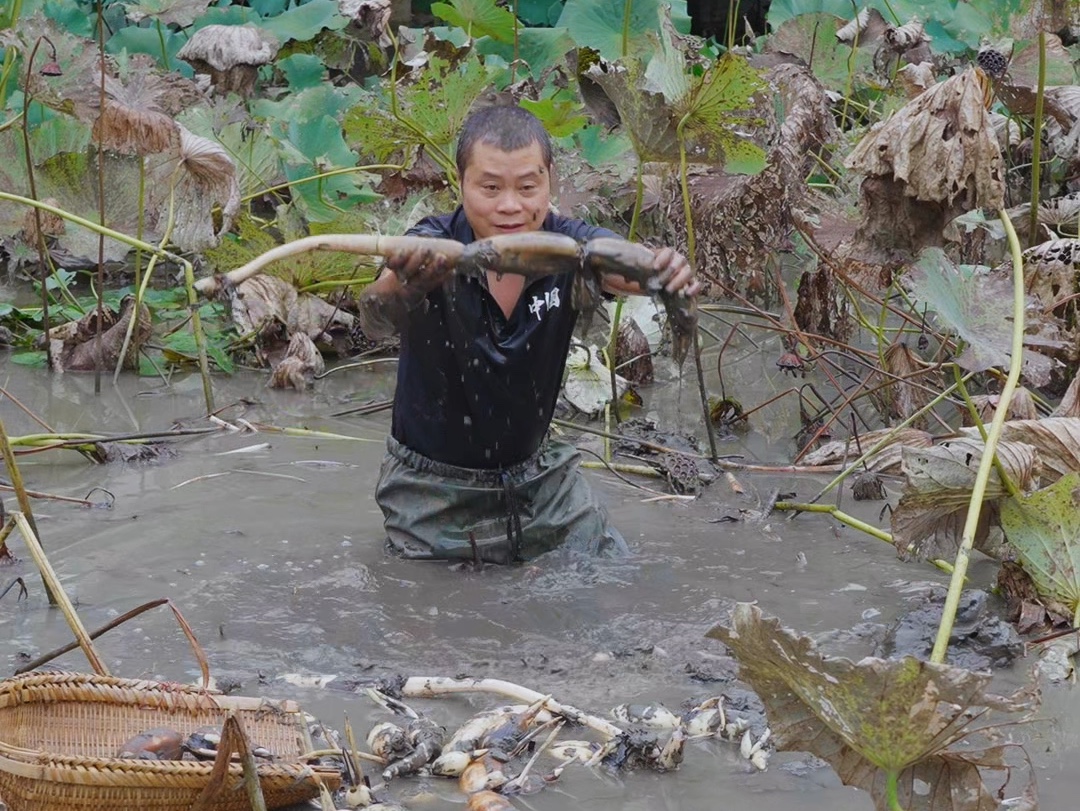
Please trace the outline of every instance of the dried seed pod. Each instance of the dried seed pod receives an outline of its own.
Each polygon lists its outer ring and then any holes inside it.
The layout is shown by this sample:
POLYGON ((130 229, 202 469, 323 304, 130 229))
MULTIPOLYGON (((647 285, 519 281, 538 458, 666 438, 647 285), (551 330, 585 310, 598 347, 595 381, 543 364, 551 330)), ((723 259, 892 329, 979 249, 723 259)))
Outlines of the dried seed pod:
POLYGON ((1011 57, 991 47, 984 47, 979 50, 976 57, 976 64, 988 75, 992 78, 998 79, 1004 76, 1008 68, 1011 57))

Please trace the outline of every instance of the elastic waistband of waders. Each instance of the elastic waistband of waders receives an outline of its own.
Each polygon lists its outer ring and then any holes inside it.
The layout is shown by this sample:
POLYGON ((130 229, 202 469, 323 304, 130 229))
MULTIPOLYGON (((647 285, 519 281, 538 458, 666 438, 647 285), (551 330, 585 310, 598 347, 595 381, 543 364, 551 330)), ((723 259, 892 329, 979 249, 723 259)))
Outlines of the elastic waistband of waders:
POLYGON ((386 448, 389 454, 417 472, 428 473, 474 485, 503 489, 507 478, 516 487, 540 471, 539 461, 546 449, 546 443, 535 453, 524 461, 505 467, 486 469, 460 467, 432 459, 404 445, 393 437, 388 435, 386 448))
POLYGON ((504 468, 486 469, 465 468, 434 460, 402 444, 391 436, 387 436, 387 452, 407 466, 420 473, 428 473, 474 486, 488 487, 501 490, 507 515, 507 538, 511 561, 520 561, 523 536, 520 505, 517 488, 533 474, 539 472, 539 460, 545 449, 543 445, 537 452, 522 462, 504 468))

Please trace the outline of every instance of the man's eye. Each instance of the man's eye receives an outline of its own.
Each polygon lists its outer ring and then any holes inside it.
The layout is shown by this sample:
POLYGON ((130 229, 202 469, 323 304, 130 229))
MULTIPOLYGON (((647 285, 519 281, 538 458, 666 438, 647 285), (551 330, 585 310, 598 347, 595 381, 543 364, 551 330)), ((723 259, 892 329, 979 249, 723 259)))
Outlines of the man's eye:
POLYGON ((491 193, 498 192, 498 187, 494 184, 484 184, 483 187, 484 191, 491 193))

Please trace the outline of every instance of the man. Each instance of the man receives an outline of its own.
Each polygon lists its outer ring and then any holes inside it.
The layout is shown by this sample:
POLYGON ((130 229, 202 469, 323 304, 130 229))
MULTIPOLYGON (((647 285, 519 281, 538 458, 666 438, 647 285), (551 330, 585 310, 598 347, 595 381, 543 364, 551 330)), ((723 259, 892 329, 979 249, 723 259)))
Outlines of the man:
MULTIPOLYGON (((361 326, 372 338, 400 331, 401 343, 391 434, 376 493, 391 548, 403 557, 427 559, 474 559, 499 563, 528 559, 564 544, 594 551, 625 550, 625 541, 608 523, 579 470, 577 453, 571 446, 545 440, 561 384, 577 312, 571 306, 573 272, 527 281, 522 275, 487 273, 485 279, 454 276, 446 257, 422 250, 396 253, 360 299, 361 326)), ((552 147, 540 121, 523 108, 502 106, 484 108, 466 118, 455 153, 461 186, 461 206, 452 214, 423 219, 408 234, 454 239, 465 244, 497 235, 543 230, 568 235, 579 241, 616 234, 551 212, 552 147)), ((693 296, 699 287, 685 258, 668 247, 657 251, 654 265, 660 281, 671 291, 693 296)), ((617 276, 605 276, 602 286, 611 293, 641 293, 637 285, 617 276)))

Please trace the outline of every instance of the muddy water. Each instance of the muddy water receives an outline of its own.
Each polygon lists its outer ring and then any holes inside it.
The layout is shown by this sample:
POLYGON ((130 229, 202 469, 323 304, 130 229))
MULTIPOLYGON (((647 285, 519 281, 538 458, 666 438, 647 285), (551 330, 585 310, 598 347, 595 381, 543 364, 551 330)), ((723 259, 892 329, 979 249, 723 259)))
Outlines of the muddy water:
MULTIPOLYGON (((286 687, 273 679, 285 672, 488 676, 514 681, 599 714, 624 701, 662 702, 671 707, 729 689, 734 666, 719 644, 703 636, 735 600, 754 600, 804 633, 819 633, 890 621, 907 605, 914 584, 944 581, 934 568, 899 563, 888 546, 820 518, 717 521, 755 505, 719 481, 694 502, 644 502, 649 495, 604 473, 589 473, 634 550, 628 559, 584 559, 555 553, 528 566, 459 573, 441 564, 397 561, 383 553, 380 514, 372 497, 389 416, 328 418, 333 412, 392 392, 392 364, 329 376, 309 395, 267 391, 262 375, 244 374, 214 382, 218 406, 244 399, 254 404, 222 413, 254 422, 337 432, 368 440, 353 442, 224 431, 182 441, 176 457, 151 463, 92 465, 72 452, 20 457, 24 476, 33 489, 81 497, 100 487, 116 498, 112 509, 84 509, 55 502, 36 502, 37 519, 49 557, 90 628, 144 601, 169 596, 196 630, 217 678, 239 680, 242 694, 294 697, 336 727, 346 711, 358 728, 385 717, 364 698, 332 691, 286 687)), ((797 754, 776 755, 767 773, 751 773, 728 743, 692 744, 679 773, 639 773, 616 778, 569 770, 556 786, 514 803, 530 809, 692 809, 733 808, 865 811, 873 807, 866 795, 841 786, 831 770, 797 754)), ((191 375, 166 387, 160 381, 127 379, 95 396, 91 376, 50 376, 16 367, 0 355, 0 384, 58 430, 127 432, 167 429, 174 421, 204 427, 200 383, 191 375)), ((159 608, 99 640, 100 652, 117 675, 191 681, 198 668, 171 616, 159 608)), ((1080 707, 1069 688, 1048 689, 1044 723, 1017 733, 1038 765, 1044 809, 1071 807, 1080 780, 1065 768, 1080 747, 1075 730, 1080 707)), ((40 584, 25 561, 17 566, 32 588, 29 601, 0 601, 3 672, 70 639, 61 615, 47 608, 40 584)), ((787 462, 796 421, 788 406, 779 405, 755 421, 755 431, 721 448, 767 464, 787 462)), ((790 385, 789 379, 761 375, 761 357, 733 361, 727 383, 751 403, 790 385)), ((681 395, 656 391, 651 406, 670 427, 671 413, 693 431, 696 393, 688 380, 681 395)), ((811 497, 825 481, 818 477, 739 475, 748 492, 779 489, 811 497)), ((448 726, 498 699, 473 698, 416 703, 448 726)), ((39 430, 8 401, 1 400, 0 412, 12 436, 39 430)), ((439 795, 415 807, 462 807, 450 784, 424 784, 439 795)), ((862 510, 846 497, 847 508, 876 523, 878 504, 862 510)), ((843 645, 855 656, 869 652, 855 633, 843 645)), ((976 564, 971 580, 986 584, 994 570, 976 564)), ((84 670, 82 656, 72 652, 58 663, 84 670)), ((1021 678, 1020 667, 1002 676, 1003 688, 1021 678)), ((399 786, 405 792, 425 788, 417 781, 399 786)))

